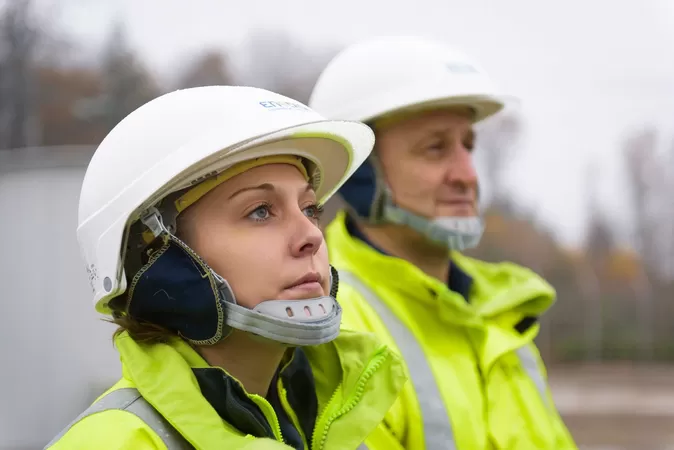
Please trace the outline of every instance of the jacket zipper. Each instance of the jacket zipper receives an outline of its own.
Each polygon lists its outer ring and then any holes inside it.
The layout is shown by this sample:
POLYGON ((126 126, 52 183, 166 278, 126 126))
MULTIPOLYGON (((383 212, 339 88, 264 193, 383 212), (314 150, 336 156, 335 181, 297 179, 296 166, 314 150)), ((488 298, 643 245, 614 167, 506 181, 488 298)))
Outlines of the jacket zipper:
POLYGON ((294 411, 290 405, 287 399, 287 391, 283 386, 279 377, 277 385, 277 390, 279 394, 279 398, 282 406, 285 410, 289 416, 293 424, 300 435, 305 449, 307 448, 308 442, 297 417, 294 411))
POLYGON ((347 402, 337 411, 326 418, 324 414, 334 408, 334 403, 343 384, 340 384, 333 394, 325 409, 323 417, 319 418, 319 423, 324 422, 319 426, 317 422, 312 439, 312 450, 323 450, 330 426, 336 419, 352 410, 361 399, 366 385, 373 375, 389 357, 388 351, 383 347, 369 362, 366 368, 361 375, 355 388, 349 397, 347 402))
POLYGON ((256 394, 248 394, 251 399, 259 406, 268 422, 270 422, 275 437, 279 442, 285 443, 281 430, 280 424, 275 412, 272 407, 266 399, 256 394))

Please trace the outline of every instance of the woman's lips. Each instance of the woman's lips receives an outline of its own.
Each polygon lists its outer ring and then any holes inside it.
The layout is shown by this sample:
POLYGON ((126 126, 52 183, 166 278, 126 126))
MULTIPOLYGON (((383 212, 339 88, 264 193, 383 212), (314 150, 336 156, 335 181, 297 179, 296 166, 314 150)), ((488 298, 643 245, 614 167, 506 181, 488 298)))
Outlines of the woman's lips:
POLYGON ((322 277, 317 272, 310 272, 299 278, 289 285, 284 290, 292 299, 303 299, 319 297, 324 295, 322 284, 321 285, 322 277))
POLYGON ((285 291, 291 295, 293 299, 306 299, 320 297, 324 295, 323 287, 319 282, 313 281, 298 284, 285 289, 285 291))

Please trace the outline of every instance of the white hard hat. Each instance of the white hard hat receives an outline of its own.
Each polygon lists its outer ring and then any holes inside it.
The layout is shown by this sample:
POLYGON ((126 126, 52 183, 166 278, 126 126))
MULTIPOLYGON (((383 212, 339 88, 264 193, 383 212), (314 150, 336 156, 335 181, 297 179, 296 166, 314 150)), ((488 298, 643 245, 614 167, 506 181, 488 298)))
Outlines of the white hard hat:
MULTIPOLYGON (((313 90, 309 103, 312 108, 331 119, 352 120, 372 123, 379 119, 404 113, 455 106, 468 106, 474 111, 473 122, 479 122, 501 111, 508 101, 516 101, 512 97, 503 95, 480 66, 465 55, 436 41, 421 37, 400 36, 396 37, 375 37, 349 46, 334 57, 320 75, 313 90)), ((363 164, 345 184, 340 192, 351 213, 370 223, 392 223, 409 226, 433 241, 459 251, 476 246, 483 232, 483 223, 480 217, 451 217, 427 218, 405 209, 395 203, 380 167, 373 158, 363 164)))
POLYGON ((341 51, 325 68, 314 87, 309 103, 312 108, 330 119, 354 120, 368 122, 386 115, 408 109, 423 109, 456 105, 468 106, 474 109, 476 123, 500 111, 504 106, 505 97, 501 95, 485 72, 475 63, 459 52, 424 37, 398 37, 377 37, 354 44, 341 51))
POLYGON ((81 190, 77 234, 83 257, 86 264, 96 308, 99 312, 110 313, 108 302, 126 290, 123 258, 130 224, 138 220, 143 213, 169 194, 196 184, 219 173, 238 162, 271 155, 298 155, 314 165, 312 179, 319 201, 325 202, 370 154, 374 143, 373 132, 361 123, 328 120, 297 101, 262 89, 234 86, 209 86, 176 91, 157 98, 142 106, 121 121, 106 137, 95 152, 86 172, 81 190))

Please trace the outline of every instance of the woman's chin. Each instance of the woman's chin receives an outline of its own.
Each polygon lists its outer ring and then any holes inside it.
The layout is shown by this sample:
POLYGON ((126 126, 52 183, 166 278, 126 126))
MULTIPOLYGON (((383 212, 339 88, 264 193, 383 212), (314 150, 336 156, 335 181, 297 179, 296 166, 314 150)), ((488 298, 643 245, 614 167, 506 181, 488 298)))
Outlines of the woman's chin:
POLYGON ((283 290, 278 299, 285 300, 306 300, 325 296, 324 290, 321 284, 317 282, 307 282, 283 290))

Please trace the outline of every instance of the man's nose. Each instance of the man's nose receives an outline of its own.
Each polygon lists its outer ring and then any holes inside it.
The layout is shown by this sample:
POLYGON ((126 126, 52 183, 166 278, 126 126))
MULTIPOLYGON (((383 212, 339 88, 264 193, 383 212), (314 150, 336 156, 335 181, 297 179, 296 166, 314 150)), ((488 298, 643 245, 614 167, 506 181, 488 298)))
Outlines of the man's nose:
POLYGON ((453 185, 460 185, 464 189, 473 187, 477 185, 477 180, 478 176, 473 159, 473 156, 470 150, 461 145, 455 152, 448 165, 447 172, 447 181, 453 185))

